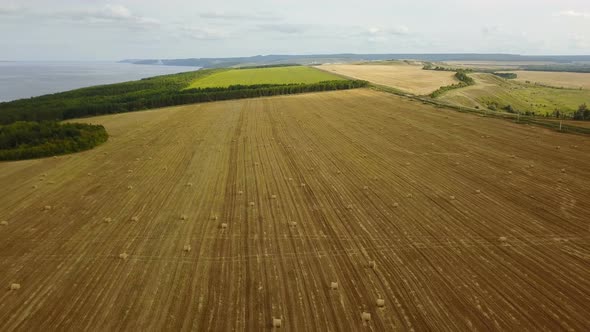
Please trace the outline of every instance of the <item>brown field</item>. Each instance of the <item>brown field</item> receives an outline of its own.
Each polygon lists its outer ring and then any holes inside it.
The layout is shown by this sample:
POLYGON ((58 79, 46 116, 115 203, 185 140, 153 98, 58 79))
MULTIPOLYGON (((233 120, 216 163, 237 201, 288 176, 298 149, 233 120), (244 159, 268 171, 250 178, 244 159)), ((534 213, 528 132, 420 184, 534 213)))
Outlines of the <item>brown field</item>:
POLYGON ((538 83, 544 85, 557 87, 590 89, 590 73, 579 73, 557 72, 524 71, 514 71, 518 76, 517 81, 529 81, 532 83, 538 83))
POLYGON ((253 331, 270 330, 274 318, 281 318, 282 329, 290 331, 481 330, 588 330, 590 326, 590 138, 561 134, 543 129, 438 109, 368 89, 204 104, 92 118, 89 122, 105 124, 112 139, 92 151, 50 159, 0 163, 0 219, 8 222, 0 227, 0 331, 67 330, 154 330, 253 331), (361 312, 371 313, 371 321, 362 322, 361 312), (386 301, 383 308, 376 307, 377 298, 386 301), (10 290, 11 283, 20 283, 20 289, 10 290))
POLYGON ((456 67, 468 68, 489 69, 512 69, 517 70, 523 66, 530 65, 552 65, 559 64, 554 62, 538 61, 446 61, 443 63, 456 67))
POLYGON ((410 93, 418 95, 425 95, 429 94, 443 86, 450 85, 458 82, 454 77, 455 72, 433 71, 422 70, 422 65, 412 65, 396 63, 389 65, 324 65, 317 67, 326 71, 358 79, 369 81, 373 83, 388 86, 410 93))

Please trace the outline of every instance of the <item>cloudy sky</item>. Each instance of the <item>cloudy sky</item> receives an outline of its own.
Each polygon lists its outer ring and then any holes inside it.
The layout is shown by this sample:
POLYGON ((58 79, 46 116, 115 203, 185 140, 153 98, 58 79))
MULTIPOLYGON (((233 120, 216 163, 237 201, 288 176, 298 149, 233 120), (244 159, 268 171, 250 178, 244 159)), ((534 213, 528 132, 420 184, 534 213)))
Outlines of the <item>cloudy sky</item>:
POLYGON ((365 0, 359 1, 337 0, 222 0, 214 1, 192 0, 117 0, 111 1, 89 0, 0 0, 0 60, 117 60, 127 58, 171 58, 244 56, 262 54, 363 53, 451 53, 460 52, 538 54, 590 54, 590 0, 365 0))

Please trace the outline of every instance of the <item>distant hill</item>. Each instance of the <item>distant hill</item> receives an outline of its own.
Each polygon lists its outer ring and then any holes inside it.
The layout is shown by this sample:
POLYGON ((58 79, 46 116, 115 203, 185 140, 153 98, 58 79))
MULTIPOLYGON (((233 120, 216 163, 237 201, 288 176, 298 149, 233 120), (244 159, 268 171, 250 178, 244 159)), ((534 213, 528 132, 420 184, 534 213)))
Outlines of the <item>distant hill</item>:
POLYGON ((216 68, 238 66, 268 65, 277 64, 306 64, 304 65, 340 62, 394 60, 410 59, 414 60, 438 62, 445 61, 496 61, 517 62, 530 61, 563 63, 590 62, 590 55, 574 56, 527 56, 511 54, 459 54, 329 54, 307 55, 260 55, 248 57, 220 58, 198 58, 176 59, 131 59, 120 61, 127 63, 157 65, 184 66, 193 66, 207 68, 216 68))

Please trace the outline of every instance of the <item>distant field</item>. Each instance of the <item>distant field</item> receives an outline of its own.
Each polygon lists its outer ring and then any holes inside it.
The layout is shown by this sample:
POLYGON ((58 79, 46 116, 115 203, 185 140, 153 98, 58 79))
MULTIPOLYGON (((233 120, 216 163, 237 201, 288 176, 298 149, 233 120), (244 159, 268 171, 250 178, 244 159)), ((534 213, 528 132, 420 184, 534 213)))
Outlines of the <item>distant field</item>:
POLYGON ((470 68, 489 69, 518 69, 523 66, 532 65, 552 65, 557 64, 552 62, 534 61, 445 61, 444 63, 454 67, 470 68))
POLYGON ((514 71, 518 76, 517 81, 529 81, 532 83, 537 83, 550 86, 558 87, 590 89, 590 73, 581 73, 559 72, 526 71, 514 71))
POLYGON ((389 86, 403 91, 418 95, 428 95, 442 86, 450 85, 459 82, 453 77, 455 72, 430 71, 422 70, 422 65, 412 65, 395 63, 390 65, 324 65, 319 67, 327 71, 345 75, 353 78, 370 81, 376 84, 389 86))
POLYGON ((292 66, 288 67, 257 68, 249 69, 233 69, 206 76, 193 81, 187 89, 194 88, 221 87, 227 87, 231 85, 279 84, 302 83, 308 84, 332 80, 341 80, 342 77, 330 74, 311 67, 299 66, 292 66))
POLYGON ((587 331, 590 324, 590 234, 587 229, 590 205, 590 138, 442 109, 376 91, 358 90, 217 102, 83 119, 106 127, 114 138, 94 150, 56 158, 0 163, 0 331, 271 331, 273 318, 282 318, 282 331, 587 331), (360 319, 363 312, 371 314, 370 322, 360 319), (11 283, 21 284, 19 290, 9 290, 11 283))
POLYGON ((464 106, 485 108, 492 103, 496 103, 501 107, 509 105, 522 112, 529 111, 533 111, 539 114, 552 113, 556 108, 567 113, 575 111, 581 103, 590 103, 590 90, 558 89, 521 83, 511 80, 505 80, 490 74, 471 74, 470 76, 474 78, 477 83, 473 86, 450 91, 439 97, 440 100, 464 106))

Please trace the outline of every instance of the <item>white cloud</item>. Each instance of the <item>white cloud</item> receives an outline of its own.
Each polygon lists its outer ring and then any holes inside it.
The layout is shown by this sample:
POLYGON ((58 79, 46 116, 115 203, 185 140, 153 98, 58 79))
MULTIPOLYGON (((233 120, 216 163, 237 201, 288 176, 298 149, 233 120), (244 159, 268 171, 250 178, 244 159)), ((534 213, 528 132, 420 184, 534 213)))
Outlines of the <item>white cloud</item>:
POLYGON ((184 26, 180 28, 180 30, 184 36, 191 39, 200 40, 218 40, 231 38, 232 34, 226 31, 222 30, 218 28, 213 28, 209 27, 205 28, 193 26, 184 26))
POLYGON ((583 12, 571 10, 565 10, 567 11, 562 11, 557 15, 562 16, 573 17, 590 18, 590 12, 583 12))
POLYGON ((211 11, 209 12, 204 12, 199 14, 200 17, 205 19, 220 20, 241 20, 248 21, 246 20, 259 21, 274 21, 281 20, 281 17, 270 12, 264 12, 246 13, 234 11, 211 11))

